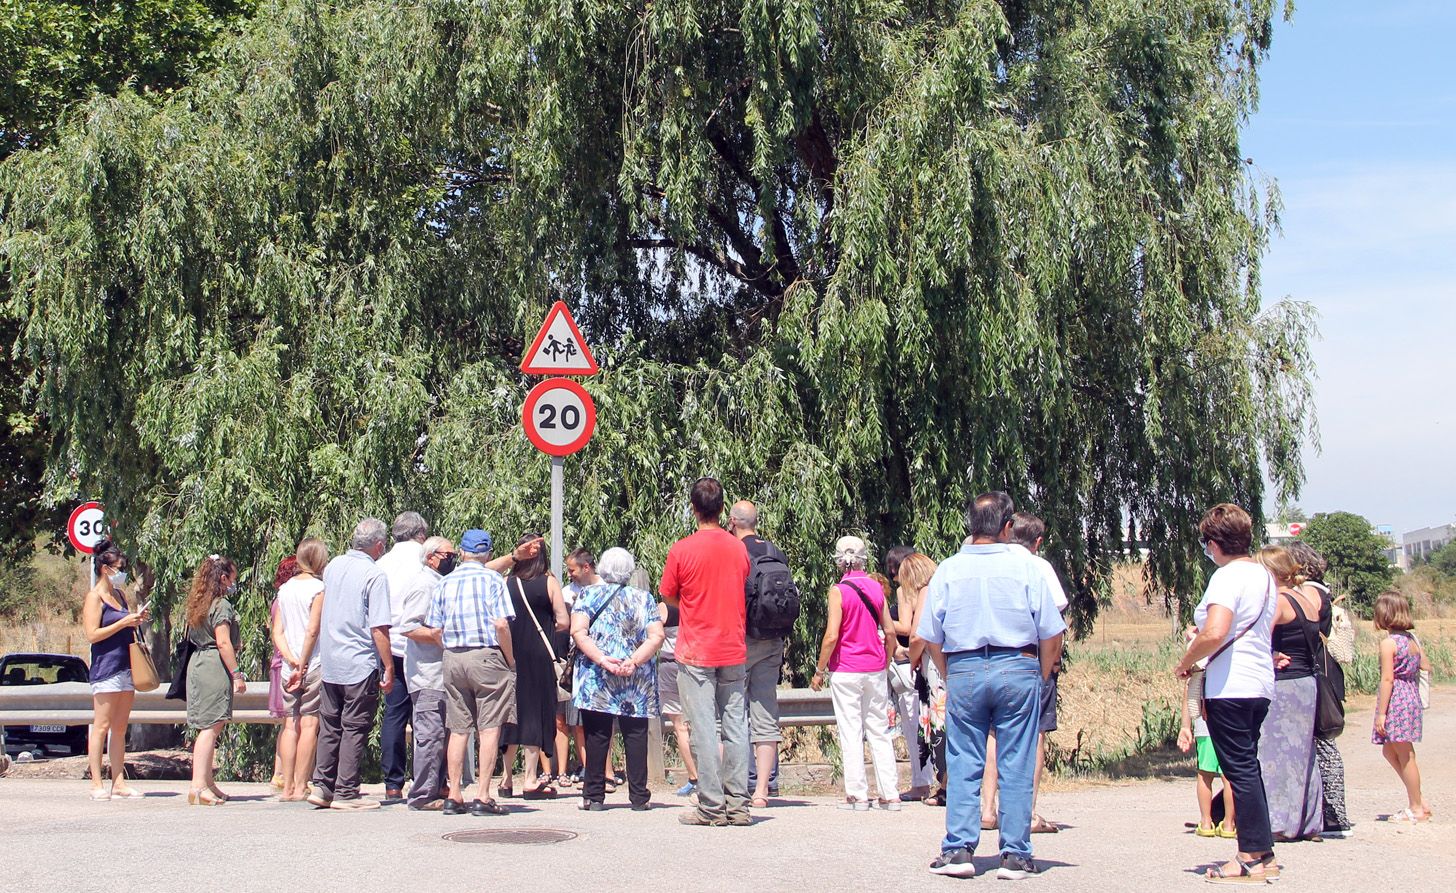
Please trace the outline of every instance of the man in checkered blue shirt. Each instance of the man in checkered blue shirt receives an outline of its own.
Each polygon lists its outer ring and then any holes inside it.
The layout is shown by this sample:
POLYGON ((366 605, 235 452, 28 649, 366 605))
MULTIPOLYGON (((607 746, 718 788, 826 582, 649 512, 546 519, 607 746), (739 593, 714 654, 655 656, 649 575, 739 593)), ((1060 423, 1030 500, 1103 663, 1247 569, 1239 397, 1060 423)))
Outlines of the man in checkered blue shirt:
POLYGON ((509 622, 515 614, 502 576, 488 565, 492 556, 492 538, 484 530, 472 529, 463 534, 460 545, 461 564, 440 582, 433 595, 426 625, 439 633, 444 650, 442 668, 447 701, 446 724, 450 732, 448 747, 448 798, 443 810, 446 814, 503 815, 508 811, 487 795, 494 770, 502 725, 515 721, 515 673, 509 622), (479 787, 477 798, 467 806, 463 800, 460 783, 470 731, 479 732, 479 787))

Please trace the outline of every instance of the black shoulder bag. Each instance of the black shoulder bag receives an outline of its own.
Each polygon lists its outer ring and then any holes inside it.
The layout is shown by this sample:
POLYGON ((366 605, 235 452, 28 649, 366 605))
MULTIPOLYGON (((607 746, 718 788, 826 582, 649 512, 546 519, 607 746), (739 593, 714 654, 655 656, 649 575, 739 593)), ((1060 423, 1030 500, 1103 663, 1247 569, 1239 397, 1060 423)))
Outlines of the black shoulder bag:
POLYGON ((186 701, 187 697, 187 672, 189 663, 195 651, 195 647, 188 636, 184 631, 176 646, 172 662, 172 679, 165 695, 165 699, 186 701))

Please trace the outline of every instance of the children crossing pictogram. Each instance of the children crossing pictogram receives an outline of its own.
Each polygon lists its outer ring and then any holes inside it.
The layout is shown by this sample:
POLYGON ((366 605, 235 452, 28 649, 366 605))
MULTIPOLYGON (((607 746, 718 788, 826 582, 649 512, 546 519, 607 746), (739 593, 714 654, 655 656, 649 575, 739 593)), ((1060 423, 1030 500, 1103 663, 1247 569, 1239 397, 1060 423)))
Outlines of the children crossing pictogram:
POLYGON ((520 368, 523 373, 534 375, 591 375, 598 372, 598 367, 570 311, 563 302, 558 301, 552 306, 536 338, 526 353, 520 368))

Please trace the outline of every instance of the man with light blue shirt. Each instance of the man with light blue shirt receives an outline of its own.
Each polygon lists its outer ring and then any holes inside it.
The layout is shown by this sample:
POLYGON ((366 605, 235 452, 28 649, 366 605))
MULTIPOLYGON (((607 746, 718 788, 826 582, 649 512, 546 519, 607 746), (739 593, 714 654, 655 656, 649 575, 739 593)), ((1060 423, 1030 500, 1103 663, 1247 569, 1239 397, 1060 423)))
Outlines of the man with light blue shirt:
POLYGON ((1025 551, 1008 546, 1015 505, 1006 493, 995 492, 978 495, 966 513, 972 540, 957 554, 942 562, 931 580, 917 635, 929 644, 932 657, 946 682, 947 828, 940 855, 931 863, 931 873, 966 878, 976 875, 972 857, 980 837, 980 789, 985 766, 988 733, 996 732, 1000 778, 1000 879, 1022 879, 1037 872, 1031 857, 1030 834, 1041 687, 1059 658, 1065 626, 1042 571, 1025 551))
POLYGON ((378 809, 378 801, 360 799, 359 786, 365 751, 381 692, 389 692, 394 685, 393 664, 390 648, 391 607, 388 580, 375 563, 385 552, 386 527, 381 520, 366 517, 355 527, 348 552, 331 560, 325 570, 319 647, 322 683, 317 761, 309 803, 319 808, 350 809, 378 809))
POLYGON ((434 589, 425 628, 438 634, 443 649, 442 670, 446 701, 448 795, 442 811, 447 815, 505 815, 508 811, 487 794, 498 754, 501 727, 516 720, 514 659, 509 623, 515 614, 502 576, 489 565, 492 558, 492 537, 485 530, 471 529, 462 534, 459 566, 434 589), (466 805, 461 789, 461 779, 470 732, 479 734, 479 790, 475 800, 466 805))

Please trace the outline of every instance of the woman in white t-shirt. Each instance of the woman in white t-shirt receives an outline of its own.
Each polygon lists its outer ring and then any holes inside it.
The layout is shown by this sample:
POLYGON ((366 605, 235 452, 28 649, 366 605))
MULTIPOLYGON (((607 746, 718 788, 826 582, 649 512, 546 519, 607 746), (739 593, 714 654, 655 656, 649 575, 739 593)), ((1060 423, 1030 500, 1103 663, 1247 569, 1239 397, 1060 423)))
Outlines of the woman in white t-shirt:
POLYGON ((1214 883, 1249 883, 1251 878, 1270 879, 1277 877, 1267 799, 1258 758, 1259 734, 1275 692, 1271 637, 1277 587, 1270 573, 1250 556, 1253 528, 1249 513, 1229 503, 1212 507, 1201 519, 1199 529, 1206 556, 1217 566, 1193 618, 1199 631, 1175 670, 1179 678, 1187 678, 1198 661, 1208 658, 1204 682, 1205 711, 1212 743, 1238 809, 1238 852, 1235 860, 1209 869, 1208 880, 1214 883))
POLYGON ((321 683, 320 657, 315 648, 318 640, 323 602, 322 574, 329 560, 328 548, 317 537, 308 537, 299 543, 295 556, 299 572, 279 588, 272 637, 275 646, 283 658, 284 698, 284 723, 278 743, 280 768, 283 779, 282 801, 303 801, 308 796, 306 785, 312 773, 318 732, 321 683))

